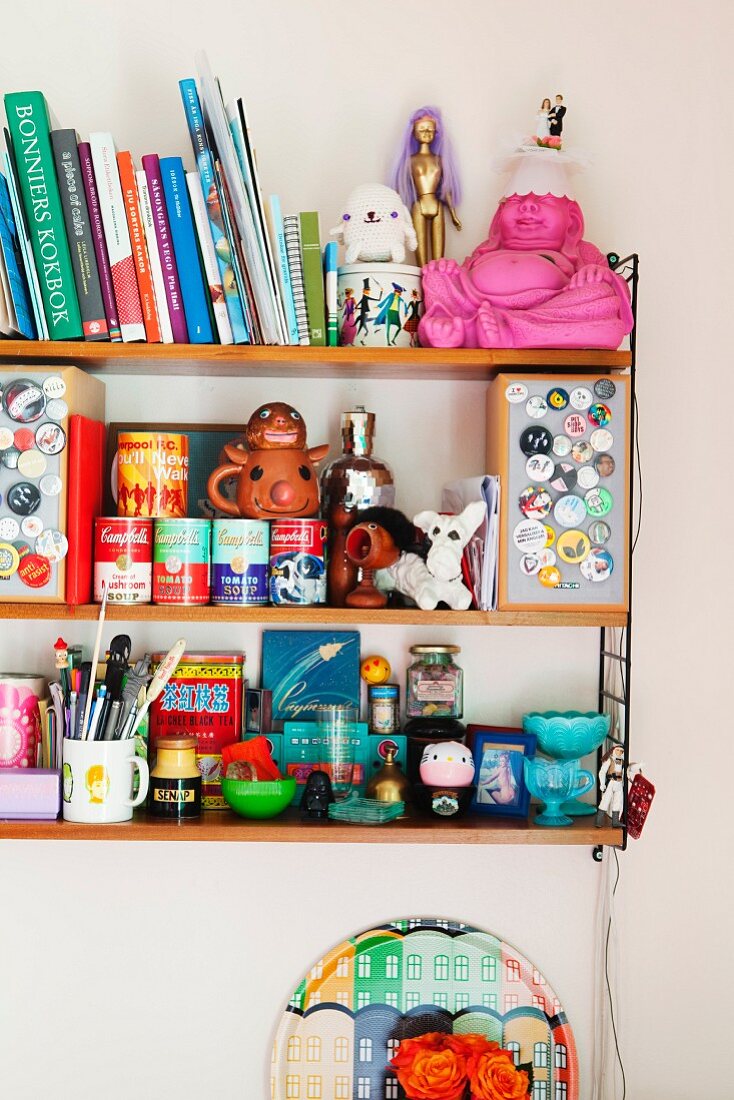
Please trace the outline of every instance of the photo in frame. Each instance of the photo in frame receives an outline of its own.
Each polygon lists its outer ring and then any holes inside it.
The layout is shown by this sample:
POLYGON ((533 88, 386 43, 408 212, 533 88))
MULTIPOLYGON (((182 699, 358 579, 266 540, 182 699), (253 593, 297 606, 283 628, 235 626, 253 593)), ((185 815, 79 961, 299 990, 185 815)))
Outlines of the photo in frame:
POLYGON ((470 731, 474 762, 476 791, 471 806, 471 811, 499 816, 528 817, 530 794, 525 784, 523 762, 524 757, 534 758, 537 740, 534 734, 526 734, 519 730, 471 725, 470 731))

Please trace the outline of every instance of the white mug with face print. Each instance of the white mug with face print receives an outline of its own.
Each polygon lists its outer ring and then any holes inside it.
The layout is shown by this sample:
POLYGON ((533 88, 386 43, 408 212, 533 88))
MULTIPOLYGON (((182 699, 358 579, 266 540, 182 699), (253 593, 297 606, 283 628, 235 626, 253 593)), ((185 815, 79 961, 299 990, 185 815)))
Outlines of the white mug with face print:
POLYGON ((63 744, 62 797, 63 819, 70 821, 88 823, 111 823, 132 819, 133 808, 143 803, 147 795, 149 783, 149 770, 146 761, 135 755, 135 742, 133 738, 117 741, 85 741, 65 738, 63 744), (137 795, 133 798, 133 778, 136 767, 140 775, 140 787, 137 795))

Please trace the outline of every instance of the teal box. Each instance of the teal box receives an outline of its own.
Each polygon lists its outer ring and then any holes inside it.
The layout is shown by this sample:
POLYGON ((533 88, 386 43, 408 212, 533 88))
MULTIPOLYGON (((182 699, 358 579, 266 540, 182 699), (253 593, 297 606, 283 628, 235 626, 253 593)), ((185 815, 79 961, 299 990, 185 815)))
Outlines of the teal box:
MULTIPOLYGON (((284 742, 285 774, 295 776, 298 784, 305 784, 310 772, 315 769, 319 761, 319 740, 317 722, 294 722, 286 721, 284 725, 283 738, 284 742)), ((373 752, 377 751, 371 742, 383 741, 388 739, 369 736, 367 723, 359 721, 356 725, 355 746, 355 766, 353 782, 359 793, 363 793, 368 777, 368 773, 372 766, 371 760, 373 752)))
POLYGON ((338 704, 360 707, 360 637, 358 631, 290 630, 264 630, 262 638, 262 687, 272 692, 272 729, 281 730, 284 722, 305 722, 316 720, 316 706, 322 704, 338 704))

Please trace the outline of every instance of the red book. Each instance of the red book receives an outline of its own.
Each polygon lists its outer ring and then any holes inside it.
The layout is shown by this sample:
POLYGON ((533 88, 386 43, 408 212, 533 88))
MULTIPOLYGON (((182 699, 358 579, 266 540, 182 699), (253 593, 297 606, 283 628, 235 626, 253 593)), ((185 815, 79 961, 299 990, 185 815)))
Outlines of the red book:
POLYGON ((117 152, 117 161, 126 213, 141 302, 147 342, 158 343, 163 341, 158 319, 152 276, 139 205, 135 169, 130 151, 117 152))
POLYGON ((71 605, 92 603, 93 595, 93 553, 94 521, 103 511, 103 494, 106 432, 104 423, 74 414, 69 421, 68 494, 67 533, 69 550, 66 561, 66 603, 71 605))

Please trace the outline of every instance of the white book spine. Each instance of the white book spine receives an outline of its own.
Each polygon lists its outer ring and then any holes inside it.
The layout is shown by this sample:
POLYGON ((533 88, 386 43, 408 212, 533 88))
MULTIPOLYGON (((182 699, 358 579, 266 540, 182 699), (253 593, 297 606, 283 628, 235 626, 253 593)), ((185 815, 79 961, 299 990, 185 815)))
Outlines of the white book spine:
POLYGON ((293 293, 299 339, 300 346, 310 346, 309 329, 301 257, 299 220, 296 215, 284 216, 283 222, 289 271, 293 293))
POLYGON ((233 343, 233 336, 224 298, 224 293, 203 194, 200 177, 198 171, 187 171, 186 176, 196 231, 202 256, 205 278, 212 301, 213 311, 220 343, 225 346, 233 343))
POLYGON ((100 209, 107 247, 122 337, 124 342, 146 341, 146 335, 129 230, 112 135, 105 132, 96 132, 89 135, 92 158, 98 191, 100 209))
POLYGON ((168 308, 161 262, 155 232, 154 220, 145 170, 136 170, 137 188, 142 220, 146 241, 152 277, 158 317, 163 344, 173 343, 173 335, 168 308))

